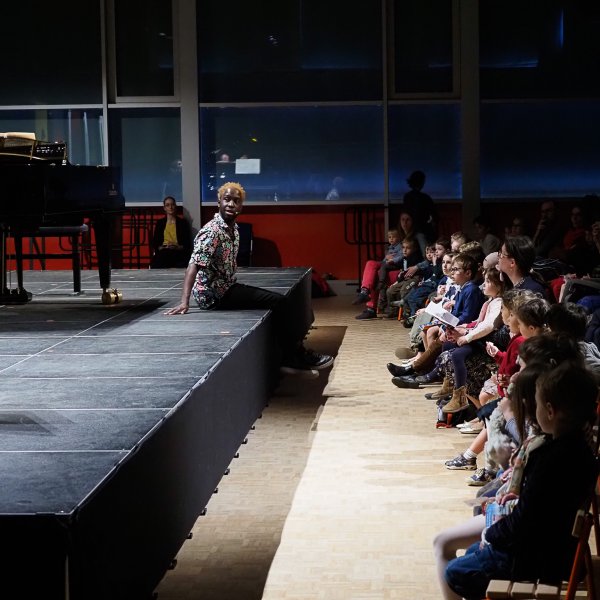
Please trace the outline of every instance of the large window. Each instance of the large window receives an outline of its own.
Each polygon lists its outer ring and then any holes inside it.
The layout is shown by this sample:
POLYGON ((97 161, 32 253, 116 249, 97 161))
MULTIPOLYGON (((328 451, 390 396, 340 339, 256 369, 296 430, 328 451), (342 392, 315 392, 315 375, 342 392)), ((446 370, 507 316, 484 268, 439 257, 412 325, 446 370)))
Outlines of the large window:
POLYGON ((448 93, 453 92, 453 27, 452 0, 393 0, 393 63, 391 88, 395 94, 448 93))
POLYGON ((383 200, 383 174, 382 109, 376 106, 346 106, 334 107, 321 106, 317 107, 259 108, 206 108, 201 111, 203 200, 215 200, 215 191, 222 183, 234 178, 242 183, 248 191, 248 201, 272 202, 313 200, 334 202, 383 200))
POLYGON ((92 165, 100 165, 104 163, 103 157, 101 111, 97 109, 39 109, 35 110, 0 110, 0 132, 26 132, 35 134, 36 139, 53 142, 66 142, 69 162, 73 164, 92 165))
POLYGON ((443 103, 439 104, 410 104, 389 106, 389 174, 390 200, 399 201, 407 190, 406 178, 413 170, 423 170, 427 175, 426 192, 436 199, 447 198, 457 198, 461 196, 460 133, 460 112, 458 103, 443 103))
POLYGON ((485 98, 512 98, 579 97, 600 94, 600 46, 597 41, 600 24, 600 3, 581 0, 530 0, 526 2, 515 0, 488 0, 479 3, 480 19, 480 36, 481 95, 485 98))
POLYGON ((102 51, 100 17, 100 6, 98 1, 64 0, 60 2, 43 2, 30 0, 0 2, 0 21, 2 28, 0 39, 0 71, 2 78, 0 89, 0 105, 42 105, 53 104, 70 106, 80 104, 100 103, 102 99, 102 51))
POLYGON ((543 102, 484 103, 481 110, 481 182, 482 196, 490 198, 507 197, 536 197, 582 195, 600 190, 600 144, 600 105, 594 101, 571 101, 543 102))
POLYGON ((110 146, 114 164, 121 166, 123 177, 122 192, 128 204, 144 204, 161 203, 165 195, 173 195, 177 201, 181 201, 181 153, 179 109, 165 108, 139 108, 137 109, 112 109, 109 115, 110 146))
POLYGON ((198 56, 201 102, 235 102, 357 100, 380 100, 382 92, 381 2, 373 1, 354 6, 343 0, 265 0, 258 2, 243 0, 202 0, 197 3, 198 56))
POLYGON ((172 4, 170 0, 128 0, 115 2, 116 73, 116 93, 118 97, 175 96, 172 4))

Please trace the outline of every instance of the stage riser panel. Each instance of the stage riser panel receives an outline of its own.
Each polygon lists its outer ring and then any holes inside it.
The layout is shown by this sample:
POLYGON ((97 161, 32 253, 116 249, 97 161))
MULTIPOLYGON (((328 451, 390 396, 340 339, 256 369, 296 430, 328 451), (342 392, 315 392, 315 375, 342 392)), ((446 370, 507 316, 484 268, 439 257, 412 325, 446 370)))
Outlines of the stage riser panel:
MULTIPOLYGON (((259 416, 278 375, 279 354, 272 317, 264 311, 201 312, 193 308, 187 316, 165 317, 162 312, 179 301, 182 272, 116 272, 112 283, 126 282, 130 294, 125 304, 102 308, 90 298, 65 298, 71 279, 57 273, 40 273, 39 292, 47 290, 26 307, 0 307, 0 449, 0 530, 3 534, 3 570, 21 591, 19 598, 65 599, 65 565, 69 565, 69 600, 130 600, 147 597, 159 582, 218 483, 255 419, 259 416)), ((310 306, 310 272, 302 269, 243 273, 244 282, 284 292, 290 290, 289 317, 300 339, 313 321, 310 306)))

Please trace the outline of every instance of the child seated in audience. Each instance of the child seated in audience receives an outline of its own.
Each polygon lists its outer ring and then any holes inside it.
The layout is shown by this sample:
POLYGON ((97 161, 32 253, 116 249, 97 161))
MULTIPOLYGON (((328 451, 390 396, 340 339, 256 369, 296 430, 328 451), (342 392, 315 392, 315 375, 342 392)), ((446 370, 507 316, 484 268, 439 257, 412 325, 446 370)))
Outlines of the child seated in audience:
POLYGON ((443 345, 443 350, 449 352, 448 358, 452 363, 453 377, 454 381, 452 399, 441 409, 445 413, 455 413, 465 409, 468 405, 466 384, 467 378, 466 361, 479 347, 483 342, 476 347, 474 343, 485 338, 494 330, 496 320, 501 312, 502 301, 501 297, 504 289, 504 285, 496 268, 490 268, 485 273, 483 289, 484 294, 488 299, 483 304, 478 318, 471 323, 447 329, 448 342, 443 345))
MULTIPOLYGON (((451 312, 458 320, 459 324, 468 323, 476 319, 484 301, 484 295, 472 279, 478 274, 478 266, 475 260, 468 254, 459 254, 454 257, 451 271, 454 281, 459 287, 451 312)), ((441 352, 443 343, 447 341, 444 331, 441 326, 435 325, 427 329, 424 338, 425 350, 423 355, 413 362, 411 366, 399 367, 390 362, 387 366, 389 371, 395 377, 424 375, 430 371, 437 357, 441 352)))
POLYGON ((384 313, 384 318, 395 318, 398 316, 399 308, 403 303, 403 298, 422 281, 423 277, 428 276, 433 272, 435 261, 435 246, 426 246, 426 260, 420 262, 397 274, 396 281, 384 291, 380 292, 380 297, 378 309, 384 313))
POLYGON ((502 319, 509 329, 510 340, 505 352, 501 351, 491 342, 486 342, 486 351, 494 359, 498 366, 498 371, 490 379, 492 386, 485 385, 479 398, 480 406, 490 401, 505 395, 505 391, 512 375, 520 369, 517 360, 519 349, 525 338, 521 333, 517 313, 520 307, 537 298, 534 294, 528 290, 513 288, 503 294, 501 313, 502 319))
POLYGON ((577 304, 568 302, 564 304, 556 304, 551 306, 548 311, 546 319, 550 331, 564 334, 571 337, 577 342, 583 355, 586 367, 592 371, 600 383, 600 351, 594 343, 585 341, 585 337, 588 317, 587 311, 581 306, 577 304))
POLYGON ((413 319, 412 318, 420 308, 424 307, 431 294, 435 292, 444 275, 442 262, 445 254, 449 249, 450 244, 448 240, 441 238, 436 241, 434 248, 434 255, 432 263, 432 267, 429 273, 423 272, 423 280, 416 287, 409 291, 403 301, 402 318, 405 326, 412 326, 413 319))
POLYGON ((363 272, 363 276, 361 284, 361 289, 353 304, 361 304, 368 301, 375 292, 379 291, 384 284, 390 271, 397 271, 401 269, 400 265, 403 258, 402 244, 398 229, 389 229, 387 233, 388 245, 384 258, 380 261, 370 260, 366 262, 363 272))
POLYGON ((466 364, 467 359, 475 352, 479 351, 483 352, 483 346, 476 341, 482 339, 493 331, 496 319, 500 313, 501 301, 500 295, 504 287, 497 269, 491 269, 486 272, 484 287, 484 294, 488 298, 482 305, 478 318, 470 323, 446 328, 446 335, 448 339, 442 346, 442 353, 436 361, 434 368, 425 375, 416 377, 404 376, 394 381, 395 386, 418 389, 420 385, 434 382, 439 380, 440 369, 443 363, 449 360, 452 364, 454 387, 451 400, 443 407, 443 412, 448 413, 460 412, 468 407, 466 384, 467 377, 466 364))
POLYGON ((380 290, 385 287, 385 278, 394 276, 394 280, 398 275, 398 271, 403 274, 409 268, 415 265, 421 260, 421 256, 418 244, 415 238, 407 237, 402 241, 402 256, 393 271, 385 271, 384 280, 376 279, 375 274, 384 269, 384 265, 375 261, 367 261, 363 275, 361 291, 353 302, 353 304, 360 304, 366 301, 366 307, 364 311, 355 317, 360 320, 376 318, 376 305, 380 290))
POLYGON ((465 555, 451 560, 446 568, 445 579, 455 598, 484 599, 490 579, 541 581, 552 585, 568 579, 577 541, 571 533, 577 510, 589 501, 597 475, 596 459, 584 432, 595 420, 598 389, 594 376, 586 369, 568 362, 540 375, 536 384, 536 415, 540 428, 548 437, 546 442, 531 452, 530 458, 524 469, 520 496, 513 511, 482 531, 481 542, 476 542, 469 547, 465 555))
POLYGON ((526 339, 543 333, 547 330, 546 323, 546 318, 550 305, 545 299, 537 297, 532 299, 527 302, 520 305, 516 311, 520 334, 526 339))
MULTIPOLYGON (((436 290, 429 295, 429 302, 439 303, 443 306, 448 307, 447 310, 451 310, 450 302, 452 301, 458 291, 458 287, 453 281, 451 277, 451 270, 454 254, 450 252, 446 252, 442 259, 442 268, 444 275, 438 285, 436 290)), ((416 354, 416 358, 424 349, 421 334, 424 329, 434 322, 434 318, 422 308, 418 308, 415 314, 415 318, 410 333, 410 347, 416 354)))
MULTIPOLYGON (((516 312, 520 305, 535 298, 534 294, 527 290, 513 289, 504 293, 502 297, 501 314, 503 322, 508 326, 511 337, 506 351, 501 351, 491 342, 486 342, 486 351, 498 363, 498 372, 485 382, 479 397, 479 402, 486 405, 487 410, 478 412, 478 419, 470 424, 477 437, 464 452, 445 462, 447 469, 477 470, 477 457, 483 451, 487 437, 487 431, 482 427, 475 426, 480 421, 483 425, 497 406, 501 398, 505 396, 505 391, 511 378, 519 369, 518 356, 520 347, 524 340, 520 334, 516 312)), ((485 484, 485 473, 480 478, 485 484)), ((479 481, 472 483, 478 485, 479 481)))
POLYGON ((451 246, 451 251, 456 253, 460 253, 460 247, 468 242, 469 238, 466 233, 460 231, 452 233, 450 238, 451 246))
POLYGON ((484 497, 480 510, 475 511, 474 516, 457 525, 446 528, 435 537, 433 544, 438 575, 443 596, 447 600, 453 600, 458 597, 448 586, 445 579, 445 572, 449 561, 455 558, 458 550, 468 547, 479 540, 488 518, 497 512, 494 505, 503 507, 501 511, 508 512, 514 508, 521 490, 524 470, 528 463, 531 453, 547 439, 542 433, 536 418, 536 381, 542 373, 552 368, 552 362, 556 362, 553 357, 547 356, 543 362, 535 362, 523 368, 514 379, 509 388, 509 398, 515 417, 515 426, 519 436, 523 441, 511 458, 509 467, 501 476, 500 484, 493 497, 484 497))

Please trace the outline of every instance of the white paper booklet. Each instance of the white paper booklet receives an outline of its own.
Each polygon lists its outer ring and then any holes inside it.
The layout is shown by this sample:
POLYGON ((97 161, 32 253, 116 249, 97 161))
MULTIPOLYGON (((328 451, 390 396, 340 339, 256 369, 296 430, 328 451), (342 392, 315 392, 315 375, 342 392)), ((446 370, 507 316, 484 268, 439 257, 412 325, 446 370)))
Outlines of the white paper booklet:
POLYGON ((459 322, 458 318, 451 313, 443 309, 440 303, 430 302, 425 308, 425 312, 431 315, 443 323, 451 327, 455 327, 459 322))

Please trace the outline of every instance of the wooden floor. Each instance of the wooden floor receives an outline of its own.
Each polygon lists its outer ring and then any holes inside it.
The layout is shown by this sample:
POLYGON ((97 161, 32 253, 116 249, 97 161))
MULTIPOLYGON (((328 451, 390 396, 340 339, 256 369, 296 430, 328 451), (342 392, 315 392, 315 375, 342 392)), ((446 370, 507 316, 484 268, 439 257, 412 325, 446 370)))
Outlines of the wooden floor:
POLYGON ((408 331, 395 320, 356 321, 357 307, 351 306, 352 295, 313 300, 316 318, 307 345, 318 350, 338 353, 334 367, 315 380, 286 376, 254 428, 208 506, 207 514, 198 519, 191 538, 182 547, 175 566, 157 588, 159 600, 410 599, 426 600, 440 597, 432 555, 432 538, 439 529, 469 517, 476 488, 466 486, 465 477, 473 472, 447 470, 442 463, 466 448, 473 438, 454 430, 435 430, 434 402, 423 398, 423 390, 400 390, 392 385, 385 363, 396 362, 395 348, 406 345, 408 331))

